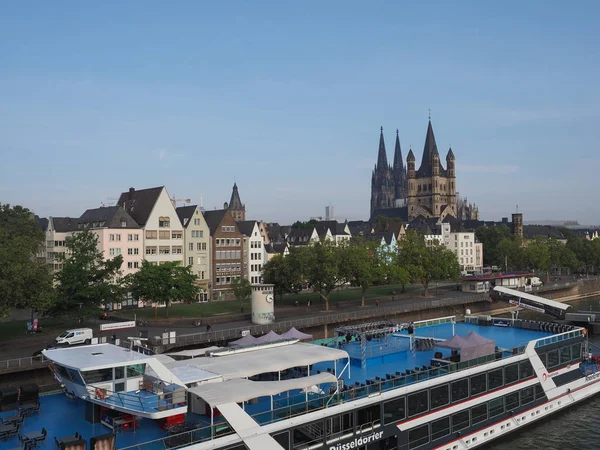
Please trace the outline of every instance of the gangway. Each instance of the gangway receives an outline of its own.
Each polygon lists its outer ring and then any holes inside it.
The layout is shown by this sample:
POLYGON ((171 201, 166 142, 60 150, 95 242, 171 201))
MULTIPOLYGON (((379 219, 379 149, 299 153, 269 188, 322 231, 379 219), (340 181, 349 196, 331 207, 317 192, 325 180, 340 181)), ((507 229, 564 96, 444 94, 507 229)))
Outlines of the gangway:
POLYGON ((497 299, 507 301, 507 302, 516 306, 550 315, 558 319, 564 319, 565 313, 572 306, 567 304, 548 299, 528 293, 500 286, 497 286, 492 289, 498 293, 497 299))

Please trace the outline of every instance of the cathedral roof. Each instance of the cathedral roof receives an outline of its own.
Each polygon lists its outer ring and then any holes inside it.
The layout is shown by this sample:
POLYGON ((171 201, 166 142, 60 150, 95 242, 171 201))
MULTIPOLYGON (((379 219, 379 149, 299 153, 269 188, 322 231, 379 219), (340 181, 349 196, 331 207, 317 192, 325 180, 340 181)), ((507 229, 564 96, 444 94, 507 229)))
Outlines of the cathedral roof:
POLYGON ((412 149, 409 149, 409 152, 407 156, 407 161, 412 161, 410 160, 414 161, 415 159, 414 152, 413 154, 412 149))
POLYGON ((377 164, 377 168, 383 169, 381 168, 387 169, 388 165, 385 145, 383 133, 383 127, 381 127, 380 132, 380 138, 378 155, 377 164))
POLYGON ((243 209, 243 205, 240 198, 237 185, 238 184, 234 183, 233 189, 230 201, 228 207, 233 210, 239 210, 243 209))
POLYGON ((403 169, 403 161, 401 148, 399 138, 399 133, 397 129, 396 134, 396 138, 394 155, 394 159, 393 166, 394 170, 403 169))
MULTIPOLYGON (((433 173, 433 157, 436 153, 438 156, 438 162, 439 160, 439 155, 432 127, 431 121, 429 121, 421 165, 416 173, 417 177, 430 177, 433 173)), ((439 174, 444 177, 447 173, 439 161, 439 174)))
POLYGON ((450 146, 448 153, 447 154, 446 160, 455 159, 454 153, 453 152, 450 146))

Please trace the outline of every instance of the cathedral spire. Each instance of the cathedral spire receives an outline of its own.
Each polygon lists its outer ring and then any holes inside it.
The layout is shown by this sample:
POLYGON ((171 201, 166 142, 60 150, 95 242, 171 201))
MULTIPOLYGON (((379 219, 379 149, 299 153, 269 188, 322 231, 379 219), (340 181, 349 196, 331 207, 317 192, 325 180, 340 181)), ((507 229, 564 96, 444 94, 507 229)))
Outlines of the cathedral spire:
POLYGON ((401 148, 399 138, 399 133, 397 129, 396 131, 396 140, 395 144, 394 161, 393 166, 394 170, 403 169, 403 160, 401 148))
POLYGON ((439 158, 439 154, 436 143, 432 126, 431 122, 429 119, 425 143, 423 153, 421 165, 418 171, 420 175, 427 176, 431 176, 433 170, 432 163, 433 155, 437 154, 439 158))
POLYGON ((377 164, 377 168, 381 170, 387 169, 388 165, 385 145, 383 133, 383 127, 381 127, 380 130, 380 138, 378 155, 377 164))

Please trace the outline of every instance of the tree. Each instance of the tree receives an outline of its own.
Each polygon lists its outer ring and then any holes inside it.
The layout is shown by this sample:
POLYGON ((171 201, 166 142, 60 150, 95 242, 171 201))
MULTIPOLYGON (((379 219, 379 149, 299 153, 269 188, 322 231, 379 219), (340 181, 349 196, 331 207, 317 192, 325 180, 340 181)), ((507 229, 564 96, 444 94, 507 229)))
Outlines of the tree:
POLYGON ((587 274, 594 263, 594 259, 593 255, 592 244, 595 241, 590 241, 580 236, 572 235, 568 240, 566 245, 575 255, 579 264, 579 269, 583 269, 585 272, 587 274))
POLYGON ((180 301, 193 300, 198 292, 197 280, 197 276, 193 274, 189 266, 183 266, 177 261, 166 262, 158 265, 155 265, 145 260, 142 265, 139 271, 127 276, 125 282, 126 285, 133 295, 146 301, 154 301, 165 305, 166 309, 166 315, 168 318, 168 309, 171 302, 176 301, 180 301))
POLYGON ((236 299, 240 301, 240 305, 242 312, 243 310, 242 302, 250 296, 252 292, 251 285, 249 280, 245 278, 240 278, 238 279, 234 279, 232 283, 233 288, 233 292, 236 299))
POLYGON ((479 227, 476 231, 476 236, 483 245, 483 262, 487 265, 492 265, 497 263, 499 258, 498 255, 498 244, 504 239, 509 239, 513 237, 511 231, 506 225, 502 224, 503 225, 489 227, 485 226, 479 227))
POLYGON ((369 242, 353 241, 348 246, 344 247, 342 256, 347 264, 348 276, 348 281, 354 286, 361 287, 361 306, 365 306, 365 294, 368 288, 372 286, 376 281, 385 278, 384 273, 384 269, 386 262, 382 257, 382 251, 376 244, 369 242))
POLYGON ((7 204, 0 204, 0 317, 9 316, 11 307, 22 308, 31 308, 32 312, 44 313, 50 308, 53 300, 52 276, 45 263, 37 260, 36 255, 45 244, 45 235, 43 231, 38 225, 34 216, 29 210, 20 206, 11 207, 7 204))
POLYGON ((91 231, 86 229, 66 239, 67 253, 59 258, 63 264, 63 268, 56 276, 56 296, 57 300, 51 312, 54 315, 88 317, 97 313, 100 305, 122 301, 124 292, 120 283, 121 267, 124 259, 120 255, 110 259, 104 259, 103 253, 98 250, 98 237, 91 231))
POLYGON ((296 221, 292 226, 292 228, 299 229, 310 229, 314 227, 318 222, 314 218, 310 220, 305 222, 300 221, 296 221))
MULTIPOLYGON (((274 255, 263 267, 263 278, 266 283, 273 284, 275 292, 282 298, 284 294, 289 293, 298 294, 302 289, 302 269, 299 265, 299 260, 293 256, 290 258, 282 255, 274 255)), ((297 248, 292 248, 289 252, 293 255, 297 252, 297 248)))
POLYGON ((342 256, 347 247, 341 246, 337 246, 332 242, 328 240, 298 248, 296 252, 291 253, 288 257, 293 259, 298 266, 302 268, 303 276, 307 283, 311 287, 318 293, 325 303, 325 311, 329 311, 329 298, 332 291, 338 287, 342 286, 348 281, 349 275, 348 265, 342 256))
POLYGON ((518 270, 526 268, 527 264, 526 255, 520 241, 520 240, 512 238, 503 238, 498 244, 495 263, 506 270, 513 269, 518 270))
POLYGON ((525 249, 525 253, 528 264, 529 267, 537 269, 546 273, 546 280, 549 281, 549 273, 552 263, 551 255, 548 240, 540 238, 537 238, 530 241, 525 249))

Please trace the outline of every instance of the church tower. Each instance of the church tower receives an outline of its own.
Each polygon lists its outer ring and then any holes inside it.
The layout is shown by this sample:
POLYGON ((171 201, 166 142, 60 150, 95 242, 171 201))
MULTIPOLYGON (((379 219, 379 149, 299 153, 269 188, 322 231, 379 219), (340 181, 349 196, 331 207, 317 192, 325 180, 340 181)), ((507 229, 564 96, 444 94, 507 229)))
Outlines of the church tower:
POLYGON ((393 170, 393 176, 395 191, 395 207, 402 207, 406 206, 407 192, 407 185, 406 170, 404 166, 398 131, 396 129, 396 139, 394 155, 393 170))
POLYGON ((370 211, 371 217, 376 209, 385 209, 394 207, 395 191, 394 179, 392 175, 392 169, 388 164, 382 126, 380 132, 380 138, 377 162, 372 173, 371 198, 371 207, 370 211))
POLYGON ((225 209, 228 209, 231 213, 235 221, 245 221, 245 205, 241 201, 238 190, 237 184, 235 182, 234 184, 229 204, 225 203, 225 209))

